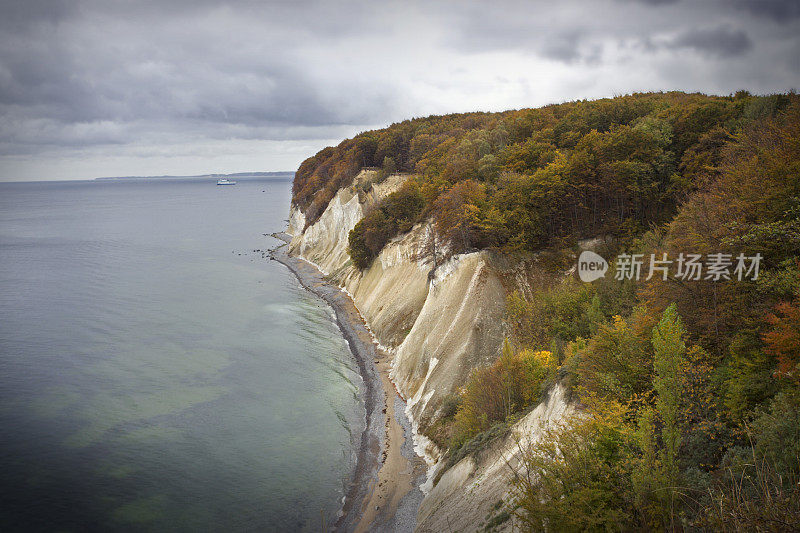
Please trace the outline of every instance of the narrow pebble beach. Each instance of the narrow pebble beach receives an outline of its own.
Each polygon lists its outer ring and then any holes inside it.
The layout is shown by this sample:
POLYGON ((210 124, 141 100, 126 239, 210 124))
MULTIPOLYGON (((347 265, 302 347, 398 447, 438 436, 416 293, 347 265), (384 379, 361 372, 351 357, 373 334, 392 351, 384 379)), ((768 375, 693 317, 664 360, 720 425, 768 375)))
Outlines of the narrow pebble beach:
MULTIPOLYGON (((425 478, 425 464, 414 452, 410 423, 405 412, 405 400, 400 397, 389 377, 391 356, 378 348, 363 318, 347 293, 328 281, 316 266, 301 258, 291 256, 286 253, 287 246, 283 245, 270 250, 270 257, 282 263, 296 275, 302 286, 325 301, 333 309, 340 329, 350 347, 363 379, 361 390, 364 402, 366 421, 353 477, 345 498, 341 515, 335 526, 336 531, 367 531, 412 532, 416 524, 416 513, 423 496, 420 487, 425 478)), ((271 236, 288 243, 292 237, 285 233, 276 233, 271 236)))

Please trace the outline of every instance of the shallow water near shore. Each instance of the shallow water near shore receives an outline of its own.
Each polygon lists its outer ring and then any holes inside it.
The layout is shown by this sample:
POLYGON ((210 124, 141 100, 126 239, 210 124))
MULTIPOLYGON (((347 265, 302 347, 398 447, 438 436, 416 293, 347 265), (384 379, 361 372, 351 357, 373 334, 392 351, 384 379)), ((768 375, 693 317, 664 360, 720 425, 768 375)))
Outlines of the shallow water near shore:
POLYGON ((352 470, 364 416, 356 364, 327 306, 300 286, 291 272, 257 253, 278 243, 264 234, 285 227, 291 182, 271 180, 242 180, 234 187, 217 187, 209 180, 0 184, 0 406, 1 530, 241 530, 319 530, 323 522, 333 524, 352 470))

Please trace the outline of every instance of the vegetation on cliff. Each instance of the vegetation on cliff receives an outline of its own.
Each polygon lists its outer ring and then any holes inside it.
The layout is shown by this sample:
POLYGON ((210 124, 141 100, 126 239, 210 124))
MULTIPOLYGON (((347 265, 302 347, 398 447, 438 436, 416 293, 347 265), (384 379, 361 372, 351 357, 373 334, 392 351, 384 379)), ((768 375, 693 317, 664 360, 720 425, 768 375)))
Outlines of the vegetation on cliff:
POLYGON ((408 232, 417 220, 424 206, 424 201, 415 182, 411 181, 406 183, 398 190, 389 195, 374 209, 366 214, 363 219, 359 221, 349 235, 348 251, 355 265, 361 269, 368 267, 372 261, 391 238, 399 234, 408 232))
POLYGON ((349 182, 363 165, 413 173, 406 186, 366 216, 350 234, 350 251, 356 265, 365 269, 390 238, 409 230, 415 222, 428 220, 451 252, 487 247, 507 256, 526 258, 544 250, 553 281, 507 297, 510 339, 493 364, 474 370, 467 383, 444 403, 436 420, 423 430, 456 460, 484 445, 539 402, 548 385, 558 379, 569 385, 588 416, 552 430, 546 439, 526 451, 511 503, 519 522, 534 531, 694 529, 786 531, 800 522, 800 97, 790 94, 758 97, 742 92, 728 98, 678 93, 640 94, 592 102, 574 102, 531 110, 454 115, 411 120, 353 138, 304 162, 295 181, 294 200, 312 223, 339 187, 349 182), (673 264, 665 274, 615 279, 623 255, 650 258, 689 256, 761 257, 758 275, 680 277, 673 264), (607 276, 589 284, 558 274, 572 267, 578 240, 600 236, 595 251, 611 262, 607 276))
POLYGON ((519 476, 516 493, 517 515, 532 530, 618 529, 700 529, 731 531, 790 531, 800 523, 800 254, 800 101, 791 95, 791 104, 783 111, 745 125, 719 147, 713 165, 705 165, 695 189, 688 194, 669 221, 631 238, 620 236, 601 253, 610 258, 623 251, 658 257, 687 253, 763 256, 758 277, 681 280, 672 269, 668 275, 624 282, 604 279, 588 285, 569 280, 558 286, 558 305, 547 308, 548 293, 528 299, 508 298, 515 340, 520 347, 537 347, 558 340, 560 373, 569 381, 590 417, 555 430, 526 455, 526 465, 537 477, 519 476))
MULTIPOLYGON (((434 213, 440 235, 452 243, 454 252, 475 248, 496 247, 506 250, 535 250, 544 246, 573 242, 577 239, 610 234, 633 235, 672 218, 677 204, 709 178, 709 168, 719 163, 723 146, 747 124, 777 114, 791 103, 793 95, 755 96, 742 92, 730 97, 712 97, 699 94, 650 93, 593 101, 583 101, 498 113, 469 113, 408 120, 380 130, 366 132, 321 151, 301 164, 293 185, 293 202, 305 212, 307 225, 317 220, 339 188, 350 184, 362 167, 383 167, 385 172, 397 171, 413 173, 424 204, 417 216, 418 220, 434 213)), ((356 240, 365 240, 368 232, 379 226, 377 219, 358 228, 356 240)))

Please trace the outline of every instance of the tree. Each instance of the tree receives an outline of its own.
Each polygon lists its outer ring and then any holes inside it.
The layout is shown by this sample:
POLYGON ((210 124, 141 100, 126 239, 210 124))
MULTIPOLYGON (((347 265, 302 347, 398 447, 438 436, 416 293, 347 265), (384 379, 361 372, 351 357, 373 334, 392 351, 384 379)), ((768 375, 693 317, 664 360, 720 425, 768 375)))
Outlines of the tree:
POLYGON ((481 184, 472 180, 465 180, 454 185, 437 200, 434 207, 435 226, 438 233, 451 244, 456 253, 468 250, 472 247, 474 235, 480 219, 480 210, 479 205, 485 201, 485 187, 481 184))
POLYGON ((800 294, 793 302, 783 302, 775 305, 775 313, 768 316, 767 321, 772 328, 763 335, 767 353, 776 356, 778 365, 777 372, 778 377, 787 379, 800 385, 800 294))
POLYGON ((415 181, 409 180, 399 189, 389 195, 370 211, 354 227, 348 237, 348 252, 355 265, 360 269, 367 268, 389 240, 398 235, 409 231, 417 220, 423 208, 424 202, 415 181))
POLYGON ((477 434, 487 430, 495 424, 509 420, 515 414, 538 402, 541 384, 555 372, 556 366, 552 353, 548 351, 536 351, 524 349, 517 352, 506 338, 498 359, 490 366, 473 370, 461 396, 461 401, 455 416, 456 423, 453 447, 456 448, 477 434))
POLYGON ((653 374, 653 354, 647 336, 653 324, 653 320, 645 308, 637 308, 627 320, 615 315, 612 324, 602 324, 589 341, 587 348, 580 356, 577 370, 581 386, 588 392, 602 398, 612 399, 621 402, 628 402, 638 395, 642 395, 651 388, 651 378, 653 374))
POLYGON ((382 163, 382 171, 385 177, 386 176, 393 174, 397 172, 397 166, 393 157, 385 156, 382 163))
POLYGON ((664 312, 660 321, 653 330, 652 341, 654 352, 654 375, 653 386, 657 394, 656 408, 663 425, 661 435, 662 444, 661 459, 664 477, 667 484, 666 491, 669 497, 670 520, 674 518, 674 503, 679 474, 677 455, 681 440, 681 428, 679 423, 681 400, 684 387, 683 367, 685 363, 686 346, 684 342, 685 331, 677 311, 677 305, 673 303, 664 312))
POLYGON ((636 515, 627 463, 621 459, 627 454, 628 445, 620 411, 611 410, 607 413, 586 419, 565 420, 562 425, 545 430, 544 436, 522 451, 521 466, 514 471, 512 495, 514 512, 522 531, 550 532, 599 531, 641 531, 645 529, 636 515))

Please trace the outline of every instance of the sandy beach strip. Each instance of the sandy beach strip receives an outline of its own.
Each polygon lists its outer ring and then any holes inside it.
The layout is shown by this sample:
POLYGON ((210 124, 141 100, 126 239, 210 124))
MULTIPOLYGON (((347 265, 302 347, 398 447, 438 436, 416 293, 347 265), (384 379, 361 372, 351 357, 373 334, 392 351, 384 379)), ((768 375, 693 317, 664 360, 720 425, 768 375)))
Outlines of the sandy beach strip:
MULTIPOLYGON (((364 403, 366 412, 366 425, 359 444, 354 475, 346 494, 341 516, 335 525, 335 531, 413 531, 416 524, 416 512, 423 496, 418 487, 424 479, 425 463, 414 453, 410 425, 404 413, 405 403, 399 395, 389 377, 391 357, 377 347, 365 322, 349 295, 334 284, 330 283, 314 265, 298 257, 289 256, 286 252, 287 246, 281 246, 270 251, 270 257, 287 266, 296 276, 302 286, 328 303, 334 311, 337 323, 351 349, 363 380, 364 403)), ((271 235, 285 242, 290 241, 290 236, 284 232, 271 235)))
POLYGON ((377 481, 373 480, 368 497, 363 501, 361 517, 355 529, 356 533, 380 531, 393 532, 412 532, 416 524, 416 513, 423 496, 419 488, 425 477, 425 462, 414 453, 410 424, 404 412, 405 402, 398 394, 389 376, 391 357, 379 348, 376 363, 385 394, 383 409, 386 413, 384 444, 377 481))

